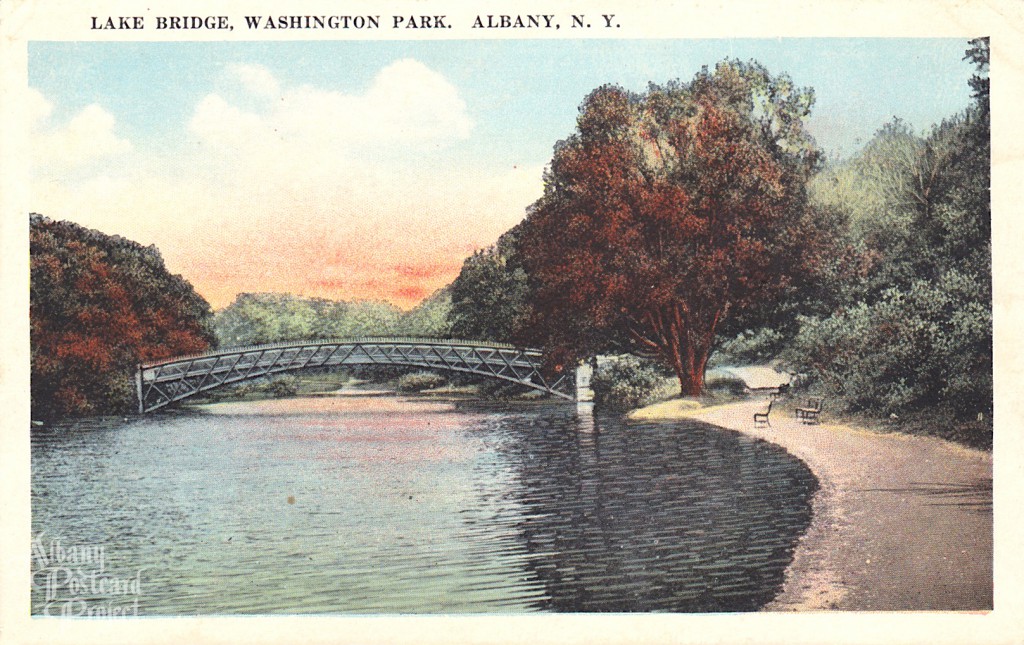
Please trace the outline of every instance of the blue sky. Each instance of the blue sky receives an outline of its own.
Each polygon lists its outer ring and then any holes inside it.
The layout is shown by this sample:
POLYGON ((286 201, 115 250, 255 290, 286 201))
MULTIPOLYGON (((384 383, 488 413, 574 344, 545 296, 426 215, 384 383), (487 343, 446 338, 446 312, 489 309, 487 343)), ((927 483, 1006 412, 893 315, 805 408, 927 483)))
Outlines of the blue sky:
POLYGON ((286 290, 339 298, 382 297, 406 306, 454 276, 463 257, 518 221, 540 190, 539 176, 556 142, 572 132, 579 103, 597 85, 614 82, 634 91, 675 78, 690 79, 700 68, 725 58, 756 59, 774 73, 787 72, 798 86, 814 87, 817 99, 809 126, 820 146, 833 156, 851 154, 894 115, 921 131, 970 104, 968 80, 973 70, 962 58, 968 43, 961 39, 596 40, 574 40, 528 40, 206 43, 29 43, 29 83, 40 103, 34 130, 50 150, 35 161, 36 211, 159 245, 172 269, 185 274, 216 305, 224 305, 239 291, 286 290), (268 248, 307 249, 316 240, 320 249, 253 273, 226 268, 268 257, 268 248), (381 97, 393 97, 418 114, 412 121, 381 111, 381 97), (319 259, 324 269, 318 273, 309 267, 319 259))

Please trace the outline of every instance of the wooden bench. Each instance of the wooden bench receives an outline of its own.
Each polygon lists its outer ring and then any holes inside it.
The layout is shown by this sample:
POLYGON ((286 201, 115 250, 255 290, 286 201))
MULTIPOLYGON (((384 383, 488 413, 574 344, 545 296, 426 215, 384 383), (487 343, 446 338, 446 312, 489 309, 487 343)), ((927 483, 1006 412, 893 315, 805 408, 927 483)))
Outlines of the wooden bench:
POLYGON ((775 399, 770 399, 765 410, 763 411, 755 412, 753 416, 754 426, 755 428, 763 426, 771 427, 769 416, 775 399))
POLYGON ((812 398, 808 400, 807 407, 796 407, 795 414, 796 419, 805 424, 818 424, 820 420, 820 414, 823 402, 823 398, 812 398))

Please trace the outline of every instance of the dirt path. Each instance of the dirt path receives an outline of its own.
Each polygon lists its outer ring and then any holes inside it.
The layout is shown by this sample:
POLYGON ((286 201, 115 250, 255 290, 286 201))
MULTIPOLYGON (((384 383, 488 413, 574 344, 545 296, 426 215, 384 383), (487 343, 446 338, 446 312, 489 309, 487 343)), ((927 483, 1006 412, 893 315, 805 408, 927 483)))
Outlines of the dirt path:
POLYGON ((755 401, 690 411, 664 404, 641 410, 636 416, 651 418, 693 418, 774 442, 805 462, 822 484, 814 499, 812 525, 801 540, 787 574, 784 590, 765 610, 776 611, 828 609, 857 610, 979 610, 992 609, 992 454, 968 449, 938 439, 877 433, 839 425, 807 426, 772 412, 772 428, 753 428, 752 414, 764 404, 755 401))

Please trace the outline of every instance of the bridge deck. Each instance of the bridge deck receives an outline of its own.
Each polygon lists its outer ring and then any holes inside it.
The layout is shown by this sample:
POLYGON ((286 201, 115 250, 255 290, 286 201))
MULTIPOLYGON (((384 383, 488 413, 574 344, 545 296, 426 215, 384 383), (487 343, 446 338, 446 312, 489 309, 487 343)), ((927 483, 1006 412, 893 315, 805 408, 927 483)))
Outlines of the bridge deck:
POLYGON ((491 344, 472 341, 382 337, 371 338, 305 341, 222 349, 202 354, 174 358, 140 365, 137 380, 140 414, 221 386, 290 371, 346 365, 399 365, 476 374, 513 382, 569 400, 576 399, 572 379, 563 376, 549 383, 541 372, 541 351, 496 343, 491 344))

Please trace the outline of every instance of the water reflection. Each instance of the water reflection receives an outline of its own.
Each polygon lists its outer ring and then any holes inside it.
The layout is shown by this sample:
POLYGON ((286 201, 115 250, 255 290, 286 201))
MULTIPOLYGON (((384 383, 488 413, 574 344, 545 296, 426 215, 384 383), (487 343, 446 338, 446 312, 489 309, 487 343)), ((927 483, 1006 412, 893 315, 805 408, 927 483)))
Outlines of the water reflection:
MULTIPOLYGON (((143 568, 143 614, 499 612, 548 611, 744 611, 758 608, 777 593, 794 544, 807 525, 814 480, 801 464, 770 444, 698 425, 633 425, 564 405, 490 405, 379 397, 337 397, 208 406, 202 410, 44 429, 33 433, 33 530, 71 542, 108 544, 112 567, 128 576, 143 568)), ((33 614, 42 613, 46 598, 33 589, 33 614)))
POLYGON ((526 564, 547 592, 536 606, 553 611, 746 611, 758 609, 778 593, 797 538, 810 521, 809 498, 817 484, 806 468, 773 445, 737 434, 722 432, 701 424, 675 425, 625 424, 619 419, 579 414, 563 421, 551 414, 535 418, 502 418, 497 424, 509 437, 500 447, 517 472, 517 485, 508 495, 523 507, 515 525, 530 554, 526 564))

